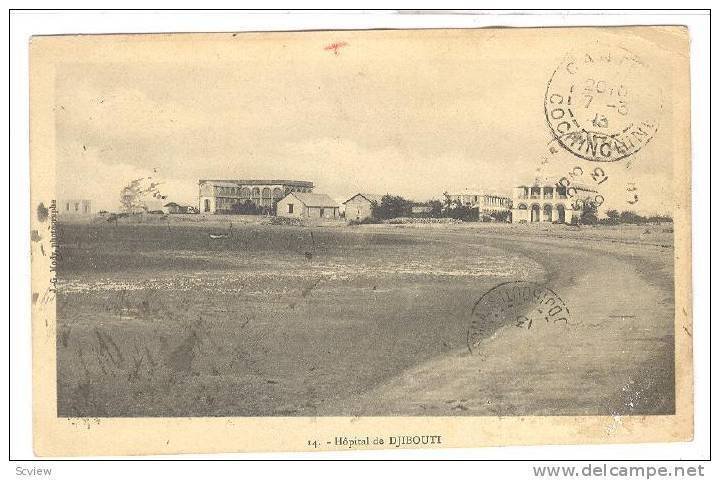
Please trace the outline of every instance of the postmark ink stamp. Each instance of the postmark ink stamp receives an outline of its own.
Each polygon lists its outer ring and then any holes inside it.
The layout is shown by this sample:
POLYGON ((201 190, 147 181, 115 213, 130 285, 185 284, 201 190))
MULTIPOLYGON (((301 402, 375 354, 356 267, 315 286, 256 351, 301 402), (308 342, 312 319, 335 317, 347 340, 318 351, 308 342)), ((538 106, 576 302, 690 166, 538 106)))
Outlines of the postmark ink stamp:
POLYGON ((658 131, 658 120, 661 103, 660 90, 647 82, 648 66, 630 52, 618 47, 613 48, 597 45, 575 53, 568 54, 552 74, 547 86, 544 104, 546 122, 560 146, 580 158, 598 162, 614 162, 633 155, 651 141, 658 131))
POLYGON ((497 285, 481 296, 472 308, 471 321, 467 334, 467 345, 470 353, 476 354, 480 342, 502 326, 513 325, 519 328, 531 329, 541 324, 555 324, 572 325, 569 309, 559 295, 549 288, 538 283, 526 281, 511 281, 497 285))

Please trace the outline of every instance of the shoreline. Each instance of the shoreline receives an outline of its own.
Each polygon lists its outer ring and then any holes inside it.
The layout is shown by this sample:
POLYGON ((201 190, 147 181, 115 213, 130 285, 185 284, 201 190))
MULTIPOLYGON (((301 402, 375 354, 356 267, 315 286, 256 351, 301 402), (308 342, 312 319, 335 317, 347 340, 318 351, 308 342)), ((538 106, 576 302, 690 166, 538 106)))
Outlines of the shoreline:
POLYGON ((592 415, 669 414, 674 412, 674 303, 666 300, 674 295, 672 275, 667 275, 667 257, 653 258, 645 244, 642 251, 618 252, 601 243, 580 247, 543 238, 541 242, 545 248, 535 249, 541 239, 516 240, 510 248, 506 239, 486 235, 477 239, 479 244, 502 248, 513 254, 519 253, 541 264, 547 273, 543 285, 557 292, 570 308, 574 326, 542 325, 534 330, 521 329, 507 323, 481 341, 478 355, 469 354, 466 347, 428 361, 357 397, 340 399, 325 406, 319 414, 363 416, 368 415, 592 415), (624 289, 649 298, 636 303, 652 305, 639 314, 623 313, 637 300, 637 296, 620 295, 619 305, 613 305, 610 290, 620 294, 624 289), (657 275, 654 282, 649 279, 649 270, 657 275), (594 279, 603 272, 606 278, 594 279), (599 249, 605 255, 596 255, 599 249))

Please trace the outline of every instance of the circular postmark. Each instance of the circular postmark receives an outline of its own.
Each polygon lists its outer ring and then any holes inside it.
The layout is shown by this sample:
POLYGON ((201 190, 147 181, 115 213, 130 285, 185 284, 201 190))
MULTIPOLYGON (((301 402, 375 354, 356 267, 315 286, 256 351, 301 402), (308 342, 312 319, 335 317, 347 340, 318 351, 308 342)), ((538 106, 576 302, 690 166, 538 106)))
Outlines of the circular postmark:
POLYGON ((544 102, 546 121, 554 137, 563 148, 577 156, 590 161, 614 162, 634 154, 644 147, 656 135, 661 105, 660 91, 654 83, 646 65, 637 57, 623 48, 596 45, 576 53, 568 54, 552 75, 548 83, 544 102))
POLYGON ((472 319, 467 334, 467 343, 470 353, 476 353, 480 342, 499 328, 506 325, 513 325, 519 328, 537 328, 538 324, 557 324, 570 325, 571 319, 569 310, 564 301, 551 289, 537 283, 526 281, 512 281, 499 284, 483 294, 473 306, 471 315, 472 319))

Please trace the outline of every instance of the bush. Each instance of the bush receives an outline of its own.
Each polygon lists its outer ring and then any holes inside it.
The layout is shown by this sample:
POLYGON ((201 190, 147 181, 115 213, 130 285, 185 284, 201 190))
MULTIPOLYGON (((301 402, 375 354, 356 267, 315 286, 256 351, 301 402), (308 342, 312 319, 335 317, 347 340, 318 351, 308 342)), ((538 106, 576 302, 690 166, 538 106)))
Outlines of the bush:
POLYGON ((587 201, 582 203, 582 208, 579 220, 579 223, 583 225, 594 225, 598 223, 597 210, 597 205, 592 202, 587 201))
POLYGON ((671 216, 667 215, 654 215, 656 216, 651 216, 647 218, 648 223, 649 222, 658 224, 663 223, 673 223, 673 220, 671 216))
POLYGON ((378 219, 371 217, 366 217, 359 220, 351 219, 348 223, 349 226, 368 224, 377 224, 382 223, 378 219))
POLYGON ((462 223, 462 220, 449 218, 416 217, 397 217, 399 218, 386 219, 381 223, 388 224, 457 224, 462 223))
POLYGON ((296 226, 300 226, 304 225, 303 220, 299 218, 287 217, 282 217, 272 216, 268 218, 266 223, 272 225, 283 225, 296 226))
POLYGON ((234 214, 256 215, 260 213, 258 208, 251 200, 247 200, 242 203, 237 203, 233 205, 229 213, 234 214))
POLYGON ((606 213, 607 218, 602 221, 601 223, 614 225, 620 223, 620 215, 618 211, 616 210, 608 210, 606 213))
POLYGON ((639 215, 634 212, 630 211, 623 211, 620 215, 619 219, 621 223, 625 223, 638 224, 646 223, 647 219, 644 217, 639 215))
POLYGON ((126 212, 122 212, 120 213, 113 213, 108 216, 107 221, 108 222, 118 222, 116 221, 122 218, 126 218, 130 216, 130 214, 126 212))
POLYGON ((395 196, 387 194, 382 197, 380 204, 372 203, 372 217, 382 220, 399 217, 405 217, 410 215, 412 210, 413 202, 410 201, 400 196, 395 196))
POLYGON ((500 222, 507 222, 510 220, 511 212, 508 210, 505 210, 501 211, 494 211, 489 214, 489 215, 493 221, 500 222))
POLYGON ((479 209, 457 203, 450 206, 443 211, 443 216, 449 218, 464 221, 478 221, 480 218, 479 209))
POLYGON ((655 215, 648 217, 643 216, 631 211, 624 211, 620 213, 616 210, 609 210, 606 212, 607 218, 602 219, 598 222, 606 225, 635 224, 637 225, 651 223, 655 224, 668 223, 672 223, 673 221, 672 217, 668 215, 655 215))

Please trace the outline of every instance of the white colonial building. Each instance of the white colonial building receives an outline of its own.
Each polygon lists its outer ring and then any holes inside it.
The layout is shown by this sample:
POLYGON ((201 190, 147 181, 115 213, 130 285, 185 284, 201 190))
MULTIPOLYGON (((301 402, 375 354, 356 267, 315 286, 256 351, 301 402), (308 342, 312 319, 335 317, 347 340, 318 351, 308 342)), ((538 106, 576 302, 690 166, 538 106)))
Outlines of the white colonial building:
POLYGON ((597 191, 590 186, 575 183, 536 179, 532 185, 525 185, 514 187, 513 196, 512 223, 560 223, 571 224, 574 217, 578 217, 581 213, 577 208, 578 200, 585 201, 596 198, 597 191))
POLYGON ((459 192, 446 193, 447 198, 452 202, 456 202, 462 205, 479 209, 479 213, 484 214, 497 213, 503 211, 509 211, 511 207, 511 198, 507 196, 493 193, 467 189, 459 192))
POLYGON ((311 193, 314 187, 313 182, 293 180, 258 180, 254 179, 236 180, 218 180, 200 179, 199 184, 199 207, 200 213, 230 213, 239 206, 245 204, 252 204, 259 209, 272 209, 283 198, 292 192, 311 193))
POLYGON ((94 214, 92 203, 92 201, 88 199, 62 199, 57 202, 58 214, 63 215, 75 215, 86 216, 94 214))

